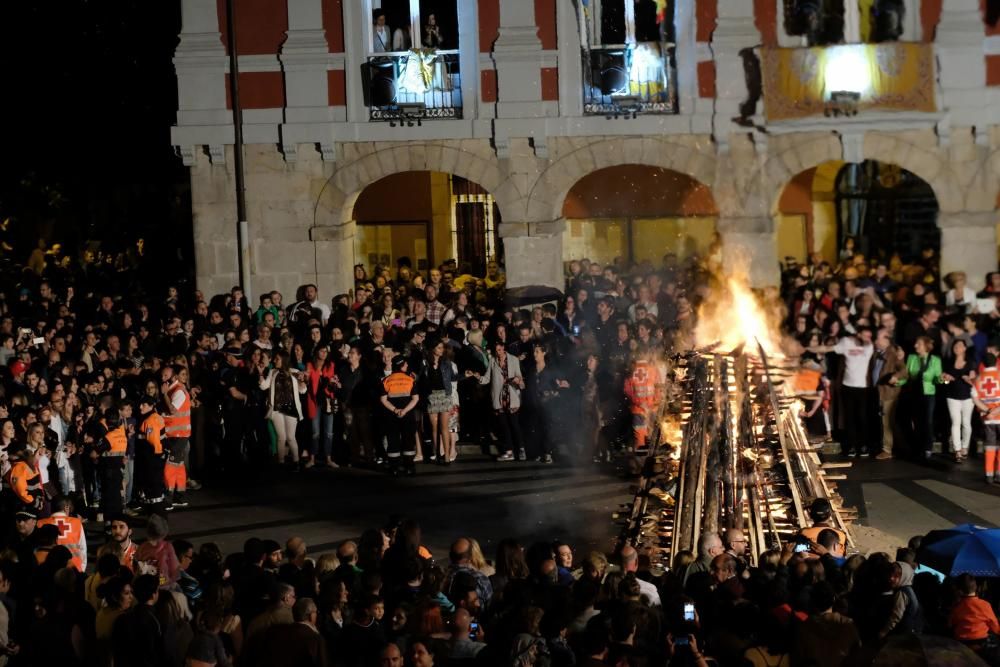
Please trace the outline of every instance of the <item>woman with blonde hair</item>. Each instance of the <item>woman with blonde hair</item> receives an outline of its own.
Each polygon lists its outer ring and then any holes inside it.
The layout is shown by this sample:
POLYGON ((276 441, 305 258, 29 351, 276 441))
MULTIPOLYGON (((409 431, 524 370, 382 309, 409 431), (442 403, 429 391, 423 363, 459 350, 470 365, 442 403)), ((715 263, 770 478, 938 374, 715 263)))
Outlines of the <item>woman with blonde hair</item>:
POLYGON ((478 542, 475 538, 467 538, 470 544, 470 564, 476 570, 489 577, 495 574, 496 570, 486 559, 478 542))

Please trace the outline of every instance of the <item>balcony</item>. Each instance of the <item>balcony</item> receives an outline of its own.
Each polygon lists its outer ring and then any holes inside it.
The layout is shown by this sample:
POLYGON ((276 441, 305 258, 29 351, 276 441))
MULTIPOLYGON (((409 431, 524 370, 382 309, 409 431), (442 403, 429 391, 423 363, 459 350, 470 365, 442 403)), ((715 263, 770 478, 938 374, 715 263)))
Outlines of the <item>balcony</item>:
POLYGON ((935 112, 935 56, 932 44, 905 42, 887 42, 876 44, 853 44, 800 48, 761 48, 763 92, 765 115, 769 123, 823 117, 835 122, 839 119, 858 117, 861 121, 873 115, 935 112))
POLYGON ((455 50, 442 50, 420 49, 403 52, 389 52, 369 57, 362 69, 362 77, 365 95, 365 104, 369 109, 369 120, 373 122, 409 123, 440 119, 462 119, 461 75, 459 69, 459 52, 455 50))
POLYGON ((637 44, 602 46, 592 48, 584 52, 583 83, 584 115, 673 114, 678 112, 676 93, 676 78, 670 52, 673 45, 668 43, 646 42, 637 44))

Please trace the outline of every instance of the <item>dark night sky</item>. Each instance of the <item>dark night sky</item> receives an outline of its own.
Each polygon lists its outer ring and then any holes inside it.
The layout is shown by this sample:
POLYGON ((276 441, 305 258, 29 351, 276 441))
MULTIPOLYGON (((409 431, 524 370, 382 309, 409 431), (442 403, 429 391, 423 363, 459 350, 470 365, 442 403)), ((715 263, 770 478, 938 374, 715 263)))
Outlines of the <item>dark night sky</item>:
POLYGON ((4 156, 0 170, 0 217, 16 217, 15 240, 26 244, 40 226, 49 237, 72 244, 87 239, 104 239, 109 244, 139 237, 185 240, 189 245, 190 221, 185 170, 170 146, 169 129, 175 120, 176 86, 171 60, 180 26, 179 0, 31 0, 0 3, 0 62, 4 62, 2 117, 4 156), (59 193, 67 203, 61 206, 49 205, 51 190, 59 193))

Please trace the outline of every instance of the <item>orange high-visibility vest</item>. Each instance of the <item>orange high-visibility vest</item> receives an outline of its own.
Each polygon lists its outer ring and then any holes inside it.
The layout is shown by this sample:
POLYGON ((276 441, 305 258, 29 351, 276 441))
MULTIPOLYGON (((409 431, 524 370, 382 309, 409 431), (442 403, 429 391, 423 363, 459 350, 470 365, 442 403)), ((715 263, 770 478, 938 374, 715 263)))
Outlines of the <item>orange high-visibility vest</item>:
POLYGON ((167 391, 166 399, 172 406, 174 397, 179 391, 183 398, 180 408, 163 416, 165 424, 165 437, 170 438, 189 438, 192 432, 191 425, 191 402, 189 394, 180 382, 175 382, 167 391))
POLYGON ((86 571, 87 561, 87 549, 85 533, 82 522, 79 518, 67 515, 63 512, 55 512, 49 517, 38 520, 37 525, 54 525, 58 530, 57 544, 66 546, 72 554, 71 563, 81 572, 86 571))
POLYGON ((165 427, 164 419, 156 411, 149 413, 143 421, 140 428, 140 435, 152 446, 154 453, 158 455, 162 453, 162 437, 165 427))
POLYGON ((13 464, 10 475, 10 485, 15 494, 22 503, 29 505, 34 504, 37 495, 41 490, 41 479, 39 474, 35 468, 24 461, 18 461, 13 464))
POLYGON ((105 434, 105 438, 108 442, 110 446, 110 450, 104 452, 103 456, 108 457, 122 457, 126 456, 127 446, 127 437, 124 424, 118 427, 109 431, 105 434))

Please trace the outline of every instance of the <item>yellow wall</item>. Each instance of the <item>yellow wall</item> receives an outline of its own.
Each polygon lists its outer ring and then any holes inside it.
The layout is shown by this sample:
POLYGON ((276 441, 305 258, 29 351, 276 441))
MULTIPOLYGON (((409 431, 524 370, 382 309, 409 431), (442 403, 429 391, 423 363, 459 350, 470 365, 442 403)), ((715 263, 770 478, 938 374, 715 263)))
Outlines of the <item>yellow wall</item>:
POLYGON ((704 254, 711 242, 716 229, 714 218, 662 218, 658 219, 634 219, 632 228, 634 261, 650 260, 654 265, 659 266, 663 256, 670 252, 676 253, 682 260, 693 254, 704 254))
POLYGON ((807 259, 806 216, 797 214, 779 214, 776 218, 776 233, 778 247, 777 251, 779 260, 784 262, 787 257, 793 257, 797 262, 802 263, 807 259))
POLYGON ((834 264, 837 260, 837 224, 835 202, 827 200, 827 201, 813 201, 813 247, 815 251, 820 253, 823 259, 834 264))
MULTIPOLYGON (((657 218, 653 219, 635 219, 631 221, 633 261, 649 260, 658 267, 663 256, 672 251, 683 259, 693 253, 704 253, 711 242, 715 229, 715 218, 657 218)), ((618 256, 627 257, 629 249, 628 237, 629 228, 627 219, 602 219, 567 219, 567 229, 563 237, 563 257, 575 259, 586 257, 602 263, 608 263, 618 256)))
POLYGON ((445 260, 454 256, 452 244, 452 212, 451 189, 448 174, 440 172, 430 172, 432 222, 431 229, 431 241, 433 253, 432 261, 435 266, 439 265, 445 260))
POLYGON ((421 224, 396 224, 394 225, 358 225, 355 240, 355 256, 358 262, 363 263, 370 269, 377 263, 390 266, 394 272, 396 259, 407 255, 417 267, 422 260, 427 260, 427 246, 425 236, 425 226, 421 224))
POLYGON ((563 257, 569 259, 578 259, 586 257, 603 264, 610 263, 615 257, 627 255, 626 221, 618 219, 606 219, 592 220, 574 219, 567 221, 567 228, 563 236, 563 257))

